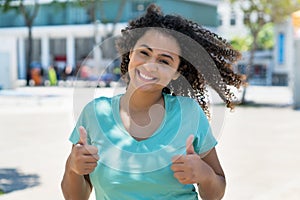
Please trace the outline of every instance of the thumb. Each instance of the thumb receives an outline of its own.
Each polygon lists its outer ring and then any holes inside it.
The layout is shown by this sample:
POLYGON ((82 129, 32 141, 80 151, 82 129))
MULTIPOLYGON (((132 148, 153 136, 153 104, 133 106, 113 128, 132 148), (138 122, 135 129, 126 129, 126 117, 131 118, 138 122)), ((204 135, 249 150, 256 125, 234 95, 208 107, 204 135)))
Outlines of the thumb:
POLYGON ((79 129, 80 134, 80 138, 78 142, 78 144, 85 145, 89 144, 87 142, 87 134, 86 129, 82 126, 80 126, 79 129))
POLYGON ((194 135, 191 135, 187 138, 186 143, 186 152, 187 156, 189 154, 195 154, 193 143, 194 139, 194 135))

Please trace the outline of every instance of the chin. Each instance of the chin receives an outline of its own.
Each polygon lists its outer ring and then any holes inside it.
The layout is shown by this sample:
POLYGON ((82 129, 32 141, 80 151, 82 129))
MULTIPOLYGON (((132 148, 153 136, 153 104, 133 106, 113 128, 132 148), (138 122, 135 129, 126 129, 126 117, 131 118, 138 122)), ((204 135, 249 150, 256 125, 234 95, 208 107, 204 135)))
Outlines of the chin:
POLYGON ((148 92, 161 92, 163 88, 162 85, 159 85, 155 83, 146 83, 142 84, 134 84, 134 88, 139 91, 148 92))

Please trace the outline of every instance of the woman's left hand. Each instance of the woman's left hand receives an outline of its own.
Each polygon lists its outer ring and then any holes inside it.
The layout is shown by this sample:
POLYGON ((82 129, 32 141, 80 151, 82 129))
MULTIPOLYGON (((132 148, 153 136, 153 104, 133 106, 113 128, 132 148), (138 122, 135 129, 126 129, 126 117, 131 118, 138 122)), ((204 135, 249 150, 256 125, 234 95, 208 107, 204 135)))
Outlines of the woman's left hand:
POLYGON ((210 176, 214 173, 213 169, 201 159, 199 155, 195 152, 193 145, 194 136, 192 135, 191 135, 187 138, 186 143, 186 155, 177 155, 172 158, 172 163, 171 168, 174 172, 174 176, 180 183, 185 184, 191 184, 200 183, 200 184, 208 180, 210 176))

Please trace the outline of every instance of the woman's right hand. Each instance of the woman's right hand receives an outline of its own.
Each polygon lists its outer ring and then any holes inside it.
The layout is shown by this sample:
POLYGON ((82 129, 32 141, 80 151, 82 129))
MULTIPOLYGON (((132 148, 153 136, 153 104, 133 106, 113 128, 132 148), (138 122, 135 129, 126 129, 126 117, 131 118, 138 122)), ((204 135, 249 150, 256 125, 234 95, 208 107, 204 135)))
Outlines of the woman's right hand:
POLYGON ((80 138, 77 144, 73 146, 69 159, 69 166, 72 171, 79 175, 85 175, 89 174, 94 171, 97 165, 97 161, 99 160, 98 150, 97 147, 88 144, 87 141, 87 133, 84 127, 80 126, 79 129, 80 134, 80 138))

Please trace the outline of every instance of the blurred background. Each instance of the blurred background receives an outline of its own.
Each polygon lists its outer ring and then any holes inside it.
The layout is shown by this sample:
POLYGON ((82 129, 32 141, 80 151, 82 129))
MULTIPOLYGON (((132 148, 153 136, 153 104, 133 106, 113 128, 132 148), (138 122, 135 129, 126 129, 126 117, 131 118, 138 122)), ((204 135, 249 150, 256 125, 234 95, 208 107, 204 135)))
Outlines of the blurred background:
MULTIPOLYGON (((236 92, 239 104, 233 112, 222 111, 221 117, 217 118, 219 141, 217 148, 221 162, 227 177, 227 189, 224 199, 232 200, 249 199, 300 199, 300 174, 298 170, 300 166, 299 146, 300 136, 300 0, 278 0, 274 1, 254 0, 93 0, 86 1, 77 0, 0 0, 0 126, 1 130, 0 149, 0 199, 63 199, 60 187, 65 161, 71 148, 68 138, 78 115, 85 103, 97 96, 110 96, 124 89, 124 84, 120 79, 120 59, 113 44, 128 21, 142 14, 150 3, 157 3, 166 14, 178 14, 195 21, 226 39, 233 47, 241 51, 243 57, 235 66, 235 71, 246 75, 249 85, 236 92)), ((217 104, 215 110, 221 105, 217 104)))

